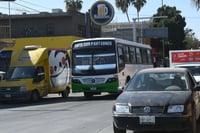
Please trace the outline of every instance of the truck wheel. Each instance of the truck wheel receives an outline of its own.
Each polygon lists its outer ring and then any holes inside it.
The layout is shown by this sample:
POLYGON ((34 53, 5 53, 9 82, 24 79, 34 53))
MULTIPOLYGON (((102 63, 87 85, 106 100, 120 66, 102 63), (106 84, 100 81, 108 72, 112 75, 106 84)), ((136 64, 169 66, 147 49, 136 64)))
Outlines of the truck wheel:
POLYGON ((40 100, 40 96, 38 92, 38 90, 37 92, 36 90, 32 92, 31 96, 31 100, 32 102, 36 102, 40 100))
POLYGON ((70 92, 70 88, 68 87, 67 86, 65 90, 61 92, 61 94, 63 98, 67 98, 68 97, 70 92))
POLYGON ((113 129, 114 133, 126 133, 126 130, 119 129, 116 127, 115 126, 113 123, 113 129))

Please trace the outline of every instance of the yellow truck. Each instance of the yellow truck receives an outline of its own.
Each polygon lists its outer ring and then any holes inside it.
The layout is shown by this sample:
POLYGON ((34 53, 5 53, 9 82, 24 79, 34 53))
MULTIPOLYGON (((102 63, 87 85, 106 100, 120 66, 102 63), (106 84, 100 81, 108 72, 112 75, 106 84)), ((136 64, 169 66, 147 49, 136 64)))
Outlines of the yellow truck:
POLYGON ((15 100, 26 100, 37 101, 41 98, 51 93, 57 93, 62 95, 62 97, 67 97, 70 91, 70 79, 71 77, 69 52, 67 52, 67 49, 61 48, 52 48, 44 47, 37 45, 27 45, 29 46, 24 46, 20 48, 13 50, 11 58, 11 63, 7 72, 6 73, 5 79, 0 82, 0 101, 15 100))
POLYGON ((0 50, 0 71, 5 72, 7 72, 8 68, 9 68, 11 59, 12 51, 12 47, 6 47, 8 48, 4 48, 0 50))

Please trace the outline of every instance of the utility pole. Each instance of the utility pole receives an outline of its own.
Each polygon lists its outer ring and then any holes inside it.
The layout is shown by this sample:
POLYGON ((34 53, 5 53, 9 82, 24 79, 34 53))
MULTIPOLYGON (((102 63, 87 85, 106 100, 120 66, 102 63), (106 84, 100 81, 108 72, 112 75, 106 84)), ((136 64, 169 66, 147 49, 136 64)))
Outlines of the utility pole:
POLYGON ((12 1, 16 1, 14 0, 0 0, 0 2, 3 1, 1 2, 6 1, 8 2, 9 15, 9 19, 8 21, 9 25, 8 23, 9 31, 9 38, 11 38, 11 24, 10 11, 10 2, 12 1))

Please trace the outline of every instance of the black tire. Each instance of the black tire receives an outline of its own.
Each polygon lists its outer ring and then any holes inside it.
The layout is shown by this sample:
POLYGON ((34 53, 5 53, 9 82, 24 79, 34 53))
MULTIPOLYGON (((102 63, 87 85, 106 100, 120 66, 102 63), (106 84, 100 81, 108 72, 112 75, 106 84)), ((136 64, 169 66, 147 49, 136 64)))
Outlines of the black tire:
POLYGON ((36 90, 32 92, 31 96, 31 100, 32 102, 36 102, 40 100, 41 97, 40 96, 38 92, 38 90, 37 92, 36 90))
POLYGON ((120 129, 118 129, 113 123, 113 132, 116 133, 126 133, 126 130, 120 129))
POLYGON ((67 98, 68 97, 70 92, 70 88, 68 87, 67 86, 65 90, 61 92, 61 94, 63 98, 67 98))
POLYGON ((190 125, 190 128, 187 133, 200 133, 199 130, 199 123, 200 125, 199 120, 196 120, 196 109, 194 106, 192 113, 192 121, 190 125))

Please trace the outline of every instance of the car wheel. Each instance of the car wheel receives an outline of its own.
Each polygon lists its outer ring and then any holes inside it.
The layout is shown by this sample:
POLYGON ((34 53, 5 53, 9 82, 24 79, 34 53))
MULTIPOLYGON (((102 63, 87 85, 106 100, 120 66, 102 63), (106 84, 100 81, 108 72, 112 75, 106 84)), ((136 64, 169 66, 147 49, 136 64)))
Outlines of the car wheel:
POLYGON ((36 102, 40 100, 40 96, 38 92, 38 90, 37 92, 36 90, 32 92, 31 96, 31 100, 32 102, 36 102))
POLYGON ((65 90, 61 92, 61 94, 63 98, 67 98, 68 97, 70 92, 70 88, 68 87, 67 86, 65 90))
POLYGON ((198 130, 199 124, 199 120, 196 120, 196 112, 195 107, 192 112, 192 121, 190 125, 190 128, 187 133, 199 133, 198 130), (198 122, 198 123, 197 124, 197 122, 198 122))
POLYGON ((196 127, 197 133, 200 133, 200 118, 199 118, 196 123, 196 127))
POLYGON ((126 133, 126 130, 120 129, 118 129, 113 123, 113 129, 114 133, 126 133))

